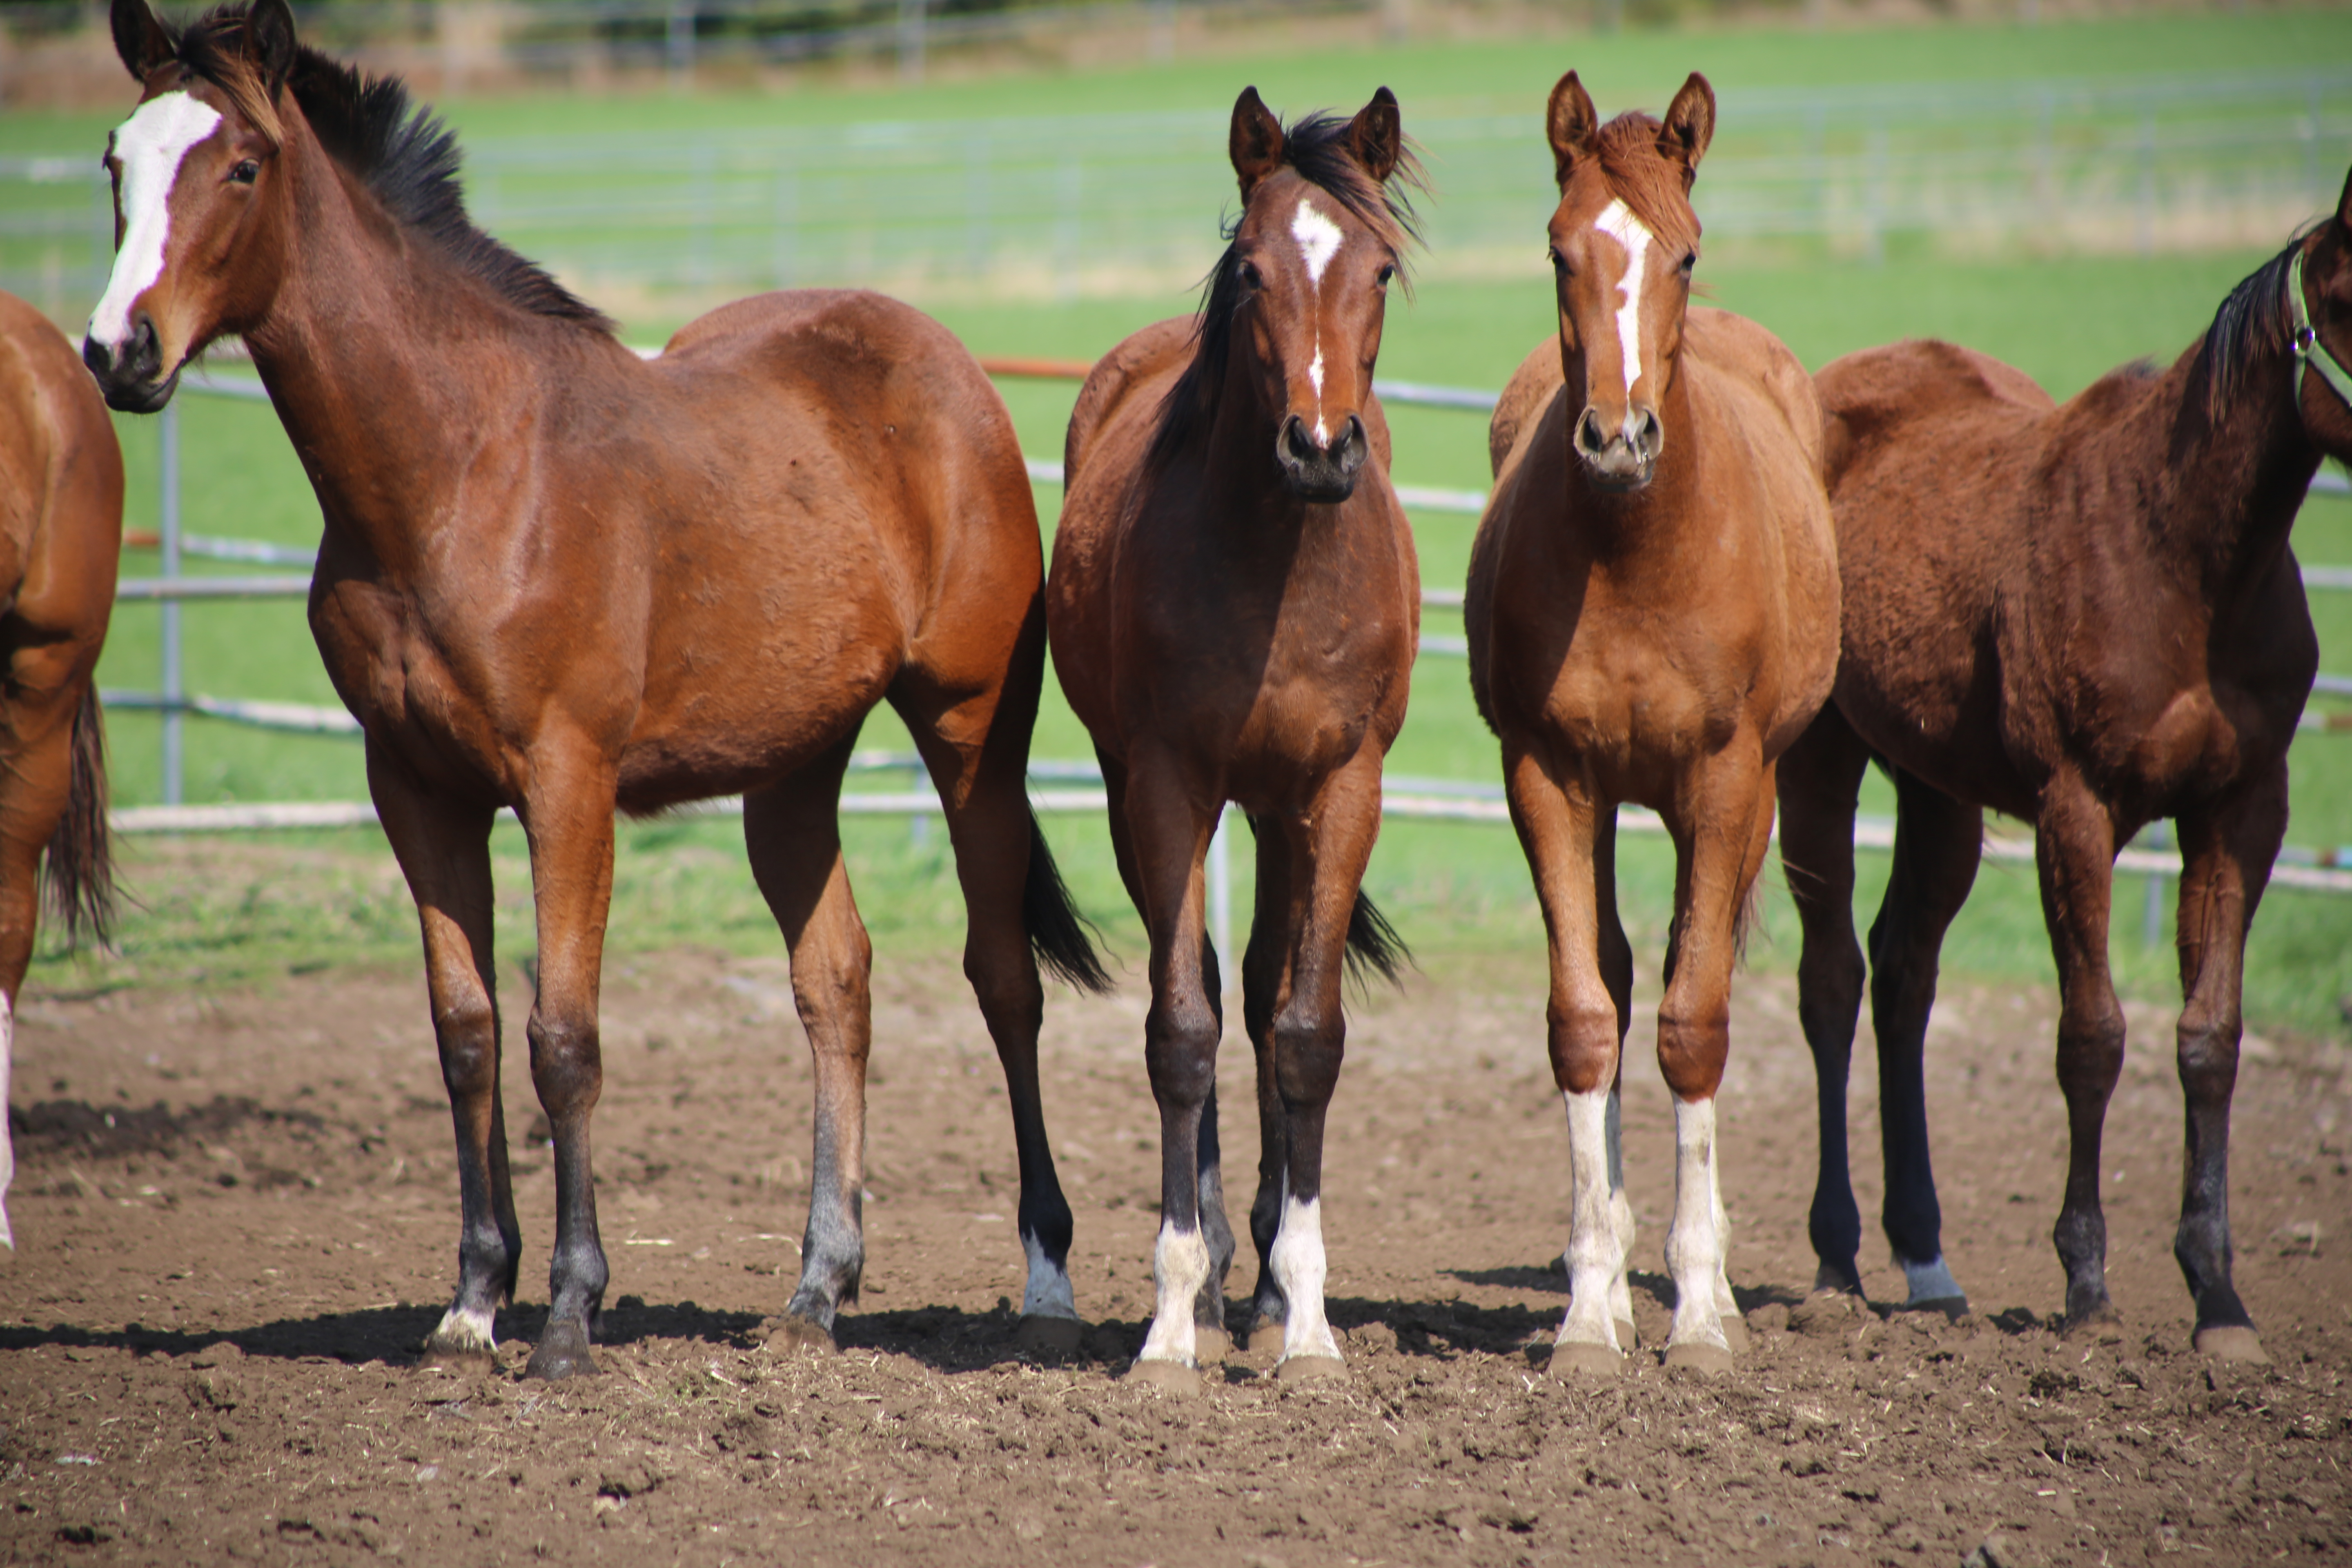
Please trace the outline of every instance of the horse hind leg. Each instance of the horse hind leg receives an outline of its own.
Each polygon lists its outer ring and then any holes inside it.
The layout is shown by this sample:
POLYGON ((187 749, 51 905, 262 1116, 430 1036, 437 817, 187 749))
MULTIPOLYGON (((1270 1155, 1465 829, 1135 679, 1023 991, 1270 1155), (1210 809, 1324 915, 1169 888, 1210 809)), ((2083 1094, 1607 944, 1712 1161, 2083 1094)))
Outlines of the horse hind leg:
POLYGON ((1593 848, 1599 972, 1616 1011, 1618 1053, 1602 1118, 1609 1214, 1617 1250, 1617 1267, 1608 1285, 1608 1311, 1621 1347, 1630 1350, 1637 1343, 1627 1269, 1637 1236, 1636 1222, 1624 1183, 1622 1152, 1622 1110, 1623 1041, 1632 1019, 1633 955, 1617 904, 1614 860, 1616 826, 1613 813, 1607 813, 1596 821, 1593 848))
POLYGON ((1937 1310, 1952 1317, 1967 1311, 1967 1299, 1943 1257, 1938 1204, 1932 1168, 1924 1082, 1926 1038, 1936 994, 1941 942, 1972 889, 1981 854, 1982 814, 1909 773, 1895 772, 1898 808, 1894 861, 1884 902, 1870 932, 1872 1011, 1880 1067, 1882 1150, 1886 1180, 1883 1226, 1906 1281, 1906 1310, 1937 1310))
POLYGON ((2178 1068, 2185 1098, 2185 1151, 2182 1203, 2174 1251, 2196 1305, 2195 1349, 2222 1360, 2267 1361, 2249 1312, 2234 1289, 2228 1194, 2228 1137, 2242 1028, 2241 1005, 2244 941, 2284 831, 2287 781, 2283 764, 2253 783, 2236 797, 2179 819, 2184 861, 2178 915, 2178 943, 2185 1004, 2178 1028, 2178 1068))
POLYGON ((1798 1014, 1815 1067, 1819 1133, 1817 1179, 1809 1216, 1809 1237, 1819 1261, 1814 1290, 1860 1297, 1861 1217, 1852 1187, 1848 1152, 1847 1092, 1852 1051, 1866 976, 1864 959, 1852 923, 1854 873, 1853 829, 1860 784, 1868 765, 1868 752, 1834 705, 1829 705, 1777 762, 1776 786, 1781 818, 1780 847, 1785 880, 1801 920, 1798 1014))
POLYGON ((1288 1303, 1271 1257, 1282 1223, 1288 1151, 1272 1032, 1276 1012, 1288 991, 1294 934, 1289 929, 1289 848, 1277 824, 1254 821, 1257 848, 1253 921, 1244 958, 1244 1023, 1254 1052, 1260 1146, 1257 1185, 1248 1219, 1259 1266, 1247 1331, 1253 1342, 1263 1329, 1279 1329, 1288 1319, 1288 1303))
POLYGON ((811 1192, 798 1283, 781 1317, 770 1322, 771 1342, 822 1352, 835 1349, 835 1326, 840 1306, 857 1301, 865 1258, 862 1229, 866 1068, 871 1042, 870 977, 871 944, 856 908, 841 853, 837 819, 839 790, 851 749, 848 742, 792 777, 745 795, 744 828, 747 850, 756 881, 788 944, 794 1001, 813 1058, 814 1093, 811 1192))

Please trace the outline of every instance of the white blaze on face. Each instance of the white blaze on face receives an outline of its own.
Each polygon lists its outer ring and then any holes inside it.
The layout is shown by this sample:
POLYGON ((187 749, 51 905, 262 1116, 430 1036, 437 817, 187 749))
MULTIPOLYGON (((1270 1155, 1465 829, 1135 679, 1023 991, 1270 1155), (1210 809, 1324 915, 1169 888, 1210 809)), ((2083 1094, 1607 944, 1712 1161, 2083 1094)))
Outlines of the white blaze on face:
POLYGON ((1621 200, 1613 199, 1594 222, 1594 230, 1613 239, 1626 251, 1627 266, 1619 289, 1622 301, 1616 314, 1625 386, 1629 397, 1640 375, 1640 304, 1646 253, 1654 236, 1621 200))
POLYGON ((169 224, 168 201, 185 154, 217 128, 222 115, 185 92, 175 90, 143 103, 114 133, 111 149, 121 167, 120 201, 124 233, 107 289, 89 320, 88 336, 109 349, 120 349, 130 336, 131 310, 138 298, 158 279, 163 268, 169 224))
MULTIPOLYGON (((1318 292, 1321 279, 1343 241, 1343 233, 1334 221, 1315 207, 1310 197, 1302 195, 1291 226, 1292 236, 1298 244, 1311 283, 1318 292)), ((1319 341, 1319 311, 1318 308, 1315 353, 1308 372, 1317 399, 1316 434, 1318 441, 1328 445, 1329 436, 1321 404, 1323 386, 1324 361, 1319 341)))

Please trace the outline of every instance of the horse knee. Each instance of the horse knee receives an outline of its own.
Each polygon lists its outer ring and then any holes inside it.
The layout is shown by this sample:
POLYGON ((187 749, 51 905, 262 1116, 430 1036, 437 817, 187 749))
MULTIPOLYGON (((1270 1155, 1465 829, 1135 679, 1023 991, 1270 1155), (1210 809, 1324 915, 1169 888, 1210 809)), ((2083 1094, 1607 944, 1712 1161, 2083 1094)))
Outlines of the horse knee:
POLYGON ((1661 1071, 1670 1090, 1683 1100, 1710 1099, 1719 1087, 1728 1052, 1728 1008, 1719 1006, 1688 1012, 1664 1007, 1659 1016, 1657 1050, 1661 1071))
POLYGON ((2185 1089, 2192 1094, 2217 1091, 2227 1094, 2234 1086, 2242 1028, 2234 1010, 2227 1016, 2184 1015, 2178 1028, 2177 1046, 2179 1076, 2185 1089))
POLYGON ((1164 1106, 1190 1109, 1204 1104, 1214 1080, 1214 1058, 1221 1033, 1217 1019, 1202 1000, 1179 1002, 1155 1001, 1147 1018, 1145 1032, 1147 1070, 1155 1095, 1164 1106))
POLYGON ((1336 1008, 1329 1010, 1296 1002, 1274 1019, 1272 1027, 1277 1089, 1286 1106, 1326 1105, 1335 1090, 1344 1053, 1344 1026, 1336 1008))
POLYGON ((495 1009, 486 997, 464 1001, 441 1011, 435 1018, 436 1041, 446 1089, 453 1100, 469 1098, 495 1089, 498 1068, 498 1054, 495 1009))
POLYGON ((542 1104, 552 1117, 586 1112, 593 1108, 601 1093, 601 1047, 595 1023, 545 1018, 535 1014, 528 1028, 533 1081, 542 1104))
POLYGON ((2058 1075, 2062 1089, 2071 1100, 2088 1096, 2104 1101, 2119 1078, 2125 1050, 2126 1025, 2119 1008, 2110 1005, 2085 1016, 2063 1018, 2060 1026, 2058 1075))
POLYGON ((1618 1017, 1613 1001, 1586 1005, 1552 1005, 1548 1011, 1548 1045, 1558 1088, 1566 1094, 1583 1094, 1607 1086, 1614 1080, 1619 1057, 1618 1017))

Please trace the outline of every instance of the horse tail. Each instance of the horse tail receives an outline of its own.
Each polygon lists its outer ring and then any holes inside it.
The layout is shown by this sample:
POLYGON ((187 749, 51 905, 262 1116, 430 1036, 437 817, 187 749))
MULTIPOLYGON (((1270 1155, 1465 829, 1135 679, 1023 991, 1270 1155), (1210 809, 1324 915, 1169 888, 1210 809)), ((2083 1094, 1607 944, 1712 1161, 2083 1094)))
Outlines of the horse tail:
POLYGON ((1030 811, 1031 847, 1023 900, 1024 926, 1034 953, 1039 964, 1076 989, 1093 994, 1108 994, 1114 986, 1088 936, 1089 926, 1077 909, 1063 879, 1034 809, 1030 811))
POLYGON ((1732 935, 1735 964, 1744 966, 1747 959, 1748 941, 1760 911, 1760 879, 1751 882, 1741 897, 1736 912, 1732 935))
POLYGON ((78 946, 86 930, 101 946, 109 941, 115 916, 117 890, 108 825, 108 789, 103 724, 96 687, 86 686, 71 725, 69 779, 66 808, 45 849, 42 871, 45 896, 54 918, 62 923, 68 947, 78 946))
POLYGON ((1350 974, 1360 983, 1368 983, 1372 973, 1391 983, 1398 982, 1400 967, 1412 962, 1411 951, 1373 901, 1360 890, 1350 915, 1346 942, 1346 960, 1350 974))

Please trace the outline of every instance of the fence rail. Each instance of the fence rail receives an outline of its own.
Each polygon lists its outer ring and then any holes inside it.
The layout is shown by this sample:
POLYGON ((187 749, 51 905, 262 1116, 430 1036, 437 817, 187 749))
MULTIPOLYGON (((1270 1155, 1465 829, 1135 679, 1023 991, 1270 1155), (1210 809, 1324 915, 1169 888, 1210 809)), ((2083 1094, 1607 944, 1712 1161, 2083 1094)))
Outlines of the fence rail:
MULTIPOLYGON (((816 281, 870 284, 914 295, 1065 298, 1189 286, 1211 265, 1220 242, 1212 218, 1229 200, 1222 112, 1198 112, 868 122, 704 134, 480 139, 467 148, 467 205, 483 226, 577 284, 710 293, 816 281)), ((2352 132, 2352 67, 2330 64, 2252 74, 1724 93, 1717 136, 1695 198, 1711 245, 1811 246, 1871 258, 1898 235, 1974 250, 2114 252, 2273 244, 2334 199, 2352 132)), ((1536 113, 1439 113, 1412 121, 1442 195, 1424 204, 1425 273, 1467 278, 1526 274, 1553 193, 1536 113)), ((111 253, 111 201, 92 148, 89 156, 0 158, 0 285, 63 319, 100 292, 111 253)))

